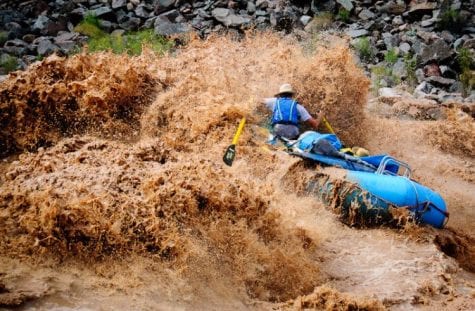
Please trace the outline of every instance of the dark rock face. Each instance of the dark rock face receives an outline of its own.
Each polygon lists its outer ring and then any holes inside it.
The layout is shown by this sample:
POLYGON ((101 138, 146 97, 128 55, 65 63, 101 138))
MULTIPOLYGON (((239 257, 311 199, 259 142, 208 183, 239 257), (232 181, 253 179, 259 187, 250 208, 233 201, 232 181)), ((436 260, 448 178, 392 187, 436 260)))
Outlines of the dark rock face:
POLYGON ((272 29, 286 33, 294 33, 301 39, 309 36, 305 33, 313 31, 312 23, 323 16, 330 17, 329 29, 351 38, 354 43, 368 37, 372 55, 362 60, 363 66, 377 65, 390 55, 396 58, 386 65, 394 75, 386 77, 382 81, 404 80, 415 75, 407 71, 407 59, 413 59, 417 68, 413 68, 417 81, 425 83, 427 87, 421 88, 421 93, 430 87, 432 92, 438 88, 458 90, 458 82, 447 81, 457 79, 461 70, 455 57, 461 48, 475 51, 475 2, 458 0, 440 1, 419 0, 415 1, 403 0, 248 0, 199 0, 195 1, 175 0, 54 0, 50 1, 4 0, 0 2, 0 55, 8 54, 26 61, 20 64, 24 67, 30 60, 53 53, 69 53, 85 41, 85 37, 73 32, 74 27, 91 11, 98 17, 101 29, 109 33, 120 34, 129 31, 153 28, 156 34, 164 36, 174 35, 195 30, 202 38, 214 32, 227 31, 242 35, 247 28, 272 29))

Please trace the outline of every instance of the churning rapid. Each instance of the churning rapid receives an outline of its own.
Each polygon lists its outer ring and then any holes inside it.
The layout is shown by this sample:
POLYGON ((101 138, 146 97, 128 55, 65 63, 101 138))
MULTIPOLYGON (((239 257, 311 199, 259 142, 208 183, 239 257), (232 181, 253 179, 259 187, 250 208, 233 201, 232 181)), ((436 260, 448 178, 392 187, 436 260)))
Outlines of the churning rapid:
POLYGON ((76 55, 66 59, 52 56, 22 72, 16 72, 0 85, 0 148, 3 160, 0 166, 0 306, 55 310, 104 309, 285 309, 371 310, 444 309, 475 309, 475 259, 473 225, 475 210, 473 149, 475 124, 451 110, 447 121, 430 122, 382 118, 366 112, 369 84, 343 41, 322 38, 315 49, 288 38, 263 33, 236 40, 230 37, 214 37, 205 41, 192 39, 183 47, 160 58, 148 51, 137 58, 106 53, 76 55), (413 165, 416 179, 442 193, 452 214, 448 229, 439 230, 408 224, 401 228, 354 228, 345 225, 317 199, 299 191, 304 180, 319 169, 281 151, 268 149, 260 127, 267 118, 259 103, 260 98, 272 96, 282 82, 290 82, 298 92, 298 99, 313 115, 321 108, 341 139, 347 144, 364 146, 374 153, 387 152, 413 165), (237 147, 237 157, 232 167, 225 166, 221 158, 243 116, 249 120, 237 147))

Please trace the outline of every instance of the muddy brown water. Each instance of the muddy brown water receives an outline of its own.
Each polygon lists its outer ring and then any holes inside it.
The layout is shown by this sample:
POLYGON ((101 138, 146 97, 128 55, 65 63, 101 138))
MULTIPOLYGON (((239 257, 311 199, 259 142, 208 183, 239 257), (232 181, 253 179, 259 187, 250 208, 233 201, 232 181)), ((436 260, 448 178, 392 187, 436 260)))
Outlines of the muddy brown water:
MULTIPOLYGON (((204 42, 194 39, 184 49, 160 58, 147 53, 138 58, 105 54, 93 57, 81 55, 68 60, 52 58, 0 85, 1 108, 10 113, 2 115, 2 154, 0 194, 0 305, 6 308, 17 306, 19 310, 167 310, 212 309, 265 310, 273 309, 382 310, 466 310, 475 309, 474 240, 474 159, 465 153, 467 142, 455 152, 442 151, 431 138, 435 123, 384 118, 365 112, 369 82, 353 62, 350 51, 339 42, 324 42, 314 55, 292 39, 264 33, 240 42, 220 37, 204 42), (446 231, 409 225, 403 228, 352 228, 345 225, 316 198, 299 194, 288 187, 288 177, 298 181, 322 168, 307 168, 281 150, 270 150, 264 146, 265 135, 258 129, 264 120, 257 99, 274 94, 280 83, 292 81, 311 114, 321 107, 344 142, 365 146, 373 153, 386 152, 412 165, 415 179, 441 193, 448 205, 451 217, 446 231), (249 120, 238 146, 234 166, 224 166, 221 157, 243 115, 249 120)), ((324 169, 327 174, 338 177, 341 171, 324 169)), ((473 129, 470 122, 465 134, 473 129)))

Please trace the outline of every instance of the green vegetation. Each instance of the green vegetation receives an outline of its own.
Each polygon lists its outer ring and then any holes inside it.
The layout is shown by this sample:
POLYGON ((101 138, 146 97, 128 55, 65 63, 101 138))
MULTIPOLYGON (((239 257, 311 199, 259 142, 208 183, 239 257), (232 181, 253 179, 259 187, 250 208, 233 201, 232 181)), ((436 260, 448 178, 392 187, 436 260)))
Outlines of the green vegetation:
POLYGON ((0 31, 0 46, 3 46, 8 39, 8 33, 4 31, 0 31))
POLYGON ((91 38, 97 38, 101 37, 106 36, 106 33, 100 29, 100 24, 98 19, 94 14, 88 13, 85 17, 74 29, 77 32, 87 36, 91 38))
POLYGON ((385 53, 384 59, 387 63, 392 65, 396 63, 398 59, 398 55, 396 51, 397 50, 393 48, 389 50, 385 53))
POLYGON ((14 57, 7 54, 5 54, 0 61, 0 68, 2 68, 5 74, 7 74, 12 71, 16 70, 18 66, 18 60, 14 57))
POLYGON ((466 48, 461 48, 458 52, 457 58, 460 68, 461 72, 460 76, 460 80, 463 86, 463 96, 465 97, 469 95, 475 84, 475 71, 471 69, 475 66, 475 56, 470 49, 466 48))
POLYGON ((338 14, 337 16, 340 21, 347 23, 349 22, 350 12, 344 8, 342 7, 341 7, 338 12, 338 14))
POLYGON ((370 41, 371 40, 367 37, 362 37, 356 42, 355 47, 357 51, 360 58, 364 61, 370 61, 373 57, 373 50, 370 41))
POLYGON ((379 88, 384 87, 382 86, 387 86, 391 87, 391 86, 399 84, 401 81, 400 77, 397 76, 393 74, 392 69, 391 67, 383 66, 375 66, 371 68, 371 71, 373 79, 373 92, 376 94, 379 88), (386 84, 388 85, 383 85, 383 80, 388 83, 386 84))
POLYGON ((417 68, 417 58, 412 55, 409 53, 404 55, 404 62, 407 73, 407 77, 406 81, 407 81, 409 87, 414 88, 417 82, 416 70, 417 68))
POLYGON ((115 35, 109 34, 100 29, 100 23, 96 16, 88 14, 81 23, 75 27, 75 31, 76 31, 89 37, 88 44, 88 52, 111 51, 117 54, 126 53, 130 55, 137 55, 141 54, 143 45, 147 46, 157 53, 163 53, 172 48, 173 46, 173 42, 162 37, 155 35, 153 29, 141 30, 142 31, 128 33, 124 35, 114 34, 115 35))
POLYGON ((442 29, 448 30, 454 32, 461 32, 461 31, 465 24, 465 21, 460 14, 458 10, 455 10, 451 8, 447 8, 446 10, 442 11, 440 15, 440 19, 438 23, 438 27, 442 29))

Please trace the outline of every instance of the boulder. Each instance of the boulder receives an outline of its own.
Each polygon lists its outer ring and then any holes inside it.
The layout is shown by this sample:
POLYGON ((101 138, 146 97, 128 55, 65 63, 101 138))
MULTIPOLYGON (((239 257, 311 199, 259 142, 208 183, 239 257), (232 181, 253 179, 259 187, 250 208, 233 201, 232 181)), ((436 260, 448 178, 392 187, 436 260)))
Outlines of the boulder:
POLYGON ((412 20, 420 19, 423 16, 429 14, 427 15, 432 15, 432 11, 437 8, 437 3, 425 1, 421 3, 413 2, 413 4, 412 4, 407 12, 408 17, 412 20))
POLYGON ((424 20, 421 22, 421 26, 424 27, 429 27, 433 26, 436 22, 436 19, 426 19, 428 20, 424 20))
POLYGON ((336 0, 336 2, 342 6, 342 7, 348 11, 350 11, 354 8, 353 4, 351 0, 336 0))
POLYGON ((131 17, 126 16, 126 17, 123 21, 119 23, 120 28, 124 29, 125 30, 130 31, 138 29, 141 23, 141 19, 137 17, 131 17))
POLYGON ((145 5, 141 4, 134 11, 136 16, 144 19, 148 18, 150 15, 150 14, 145 7, 145 5))
POLYGON ((212 11, 212 16, 218 21, 227 27, 237 27, 250 23, 250 18, 234 14, 234 11, 230 9, 222 8, 217 8, 212 11))
POLYGON ((248 1, 247 4, 247 11, 249 14, 253 14, 255 13, 257 8, 256 9, 256 5, 252 1, 248 1))
POLYGON ((392 25, 399 26, 404 24, 404 22, 402 16, 398 15, 399 16, 395 16, 392 21, 392 25))
POLYGON ((426 81, 432 84, 433 85, 440 87, 448 88, 449 87, 455 83, 455 80, 438 76, 431 76, 426 78, 426 81))
POLYGON ((66 54, 68 54, 72 52, 75 48, 76 46, 76 42, 74 41, 59 41, 61 42, 56 42, 57 46, 66 54))
POLYGON ((406 78, 407 76, 407 72, 406 65, 403 59, 399 58, 395 64, 393 65, 392 72, 394 75, 400 78, 406 78))
POLYGON ((474 49, 475 49, 475 38, 467 40, 463 43, 463 48, 474 49))
POLYGON ((79 33, 73 32, 60 32, 62 33, 58 33, 58 36, 54 38, 54 42, 57 43, 67 41, 72 41, 76 40, 79 36, 79 33))
POLYGON ((300 17, 300 21, 304 27, 305 26, 311 21, 311 19, 313 18, 307 15, 304 15, 300 17))
POLYGON ((429 45, 422 44, 420 54, 423 64, 426 64, 431 61, 436 61, 438 62, 443 61, 451 57, 455 53, 447 44, 444 40, 440 39, 429 45))
POLYGON ((121 8, 126 7, 127 3, 127 0, 112 0, 112 5, 111 3, 112 9, 117 9, 121 8))
POLYGON ((404 13, 406 9, 406 5, 404 1, 400 0, 394 1, 395 0, 391 1, 387 1, 384 5, 380 6, 376 5, 377 10, 382 13, 396 14, 400 14, 404 13))
POLYGON ((45 29, 47 25, 50 20, 47 16, 41 15, 39 15, 32 27, 32 30, 35 31, 40 32, 45 29))
POLYGON ((60 50, 60 49, 57 45, 53 44, 50 40, 41 40, 38 45, 37 49, 37 53, 41 56, 47 56, 55 52, 60 50))
POLYGON ((375 14, 369 10, 367 9, 363 9, 358 15, 359 18, 363 20, 371 20, 375 18, 375 14))
POLYGON ((107 16, 113 13, 112 9, 106 6, 101 6, 93 11, 95 16, 98 17, 102 17, 107 16))
POLYGON ((406 54, 410 52, 411 51, 411 47, 409 43, 405 42, 402 42, 399 46, 399 50, 404 54, 406 54))
POLYGON ((356 38, 364 36, 367 36, 369 33, 369 31, 365 29, 350 29, 346 31, 346 34, 352 38, 356 38))
POLYGON ((172 23, 169 19, 164 16, 159 16, 155 21, 155 23, 154 30, 157 35, 166 36, 183 33, 190 31, 190 27, 186 24, 184 23, 172 23))
POLYGON ((255 4, 256 8, 265 10, 266 9, 269 7, 269 1, 265 0, 257 0, 255 4))

